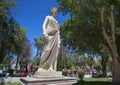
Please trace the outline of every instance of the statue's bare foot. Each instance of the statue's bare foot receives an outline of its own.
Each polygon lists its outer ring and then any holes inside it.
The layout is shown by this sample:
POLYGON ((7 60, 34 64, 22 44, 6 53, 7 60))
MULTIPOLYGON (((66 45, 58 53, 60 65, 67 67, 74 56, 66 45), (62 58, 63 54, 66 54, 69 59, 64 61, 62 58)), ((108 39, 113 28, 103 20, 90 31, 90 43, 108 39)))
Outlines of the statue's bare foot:
POLYGON ((48 71, 53 72, 54 72, 56 71, 52 69, 48 69, 48 71))

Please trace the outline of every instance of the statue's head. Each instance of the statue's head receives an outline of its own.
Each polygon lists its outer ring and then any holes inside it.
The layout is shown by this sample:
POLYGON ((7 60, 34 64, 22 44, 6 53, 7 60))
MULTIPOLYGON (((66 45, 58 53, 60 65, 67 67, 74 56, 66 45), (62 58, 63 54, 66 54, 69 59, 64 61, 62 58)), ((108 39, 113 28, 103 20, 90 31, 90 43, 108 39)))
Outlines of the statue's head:
POLYGON ((56 7, 52 7, 50 10, 50 14, 54 17, 57 16, 58 10, 56 7))

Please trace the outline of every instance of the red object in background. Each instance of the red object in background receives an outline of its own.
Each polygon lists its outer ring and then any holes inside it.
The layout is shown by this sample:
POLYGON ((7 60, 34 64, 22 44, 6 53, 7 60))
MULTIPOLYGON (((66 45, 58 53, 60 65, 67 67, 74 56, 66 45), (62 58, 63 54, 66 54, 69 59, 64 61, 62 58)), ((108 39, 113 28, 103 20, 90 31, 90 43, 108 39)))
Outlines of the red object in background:
POLYGON ((67 73, 74 73, 74 71, 75 70, 71 69, 66 70, 69 72, 67 73))
POLYGON ((25 77, 25 72, 22 72, 21 77, 25 77))
POLYGON ((77 72, 82 72, 80 71, 84 72, 84 69, 80 68, 78 68, 77 72))

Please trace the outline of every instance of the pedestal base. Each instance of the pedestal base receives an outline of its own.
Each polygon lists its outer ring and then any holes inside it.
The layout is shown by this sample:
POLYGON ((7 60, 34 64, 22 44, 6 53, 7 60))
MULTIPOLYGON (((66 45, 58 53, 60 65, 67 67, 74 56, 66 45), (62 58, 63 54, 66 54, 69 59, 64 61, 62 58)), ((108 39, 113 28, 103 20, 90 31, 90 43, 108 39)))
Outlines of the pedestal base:
POLYGON ((51 77, 48 78, 46 77, 47 78, 43 77, 36 78, 32 77, 25 77, 27 78, 22 78, 20 79, 23 85, 72 85, 72 84, 77 82, 76 79, 77 78, 69 77, 64 77, 58 78, 57 76, 56 78, 54 77, 49 78, 51 77))
POLYGON ((20 79, 23 84, 24 85, 72 85, 72 84, 77 82, 76 78, 72 77, 66 77, 62 76, 62 72, 59 71, 55 72, 40 72, 38 71, 34 73, 36 74, 31 77, 22 78, 20 79))

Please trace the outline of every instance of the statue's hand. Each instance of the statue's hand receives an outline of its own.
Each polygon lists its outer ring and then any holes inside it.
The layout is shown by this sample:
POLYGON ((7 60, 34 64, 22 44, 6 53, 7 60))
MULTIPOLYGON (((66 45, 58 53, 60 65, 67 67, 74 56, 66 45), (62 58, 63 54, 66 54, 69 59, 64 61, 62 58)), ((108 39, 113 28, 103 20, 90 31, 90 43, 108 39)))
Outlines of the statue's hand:
POLYGON ((46 37, 46 42, 49 42, 49 37, 46 37))

